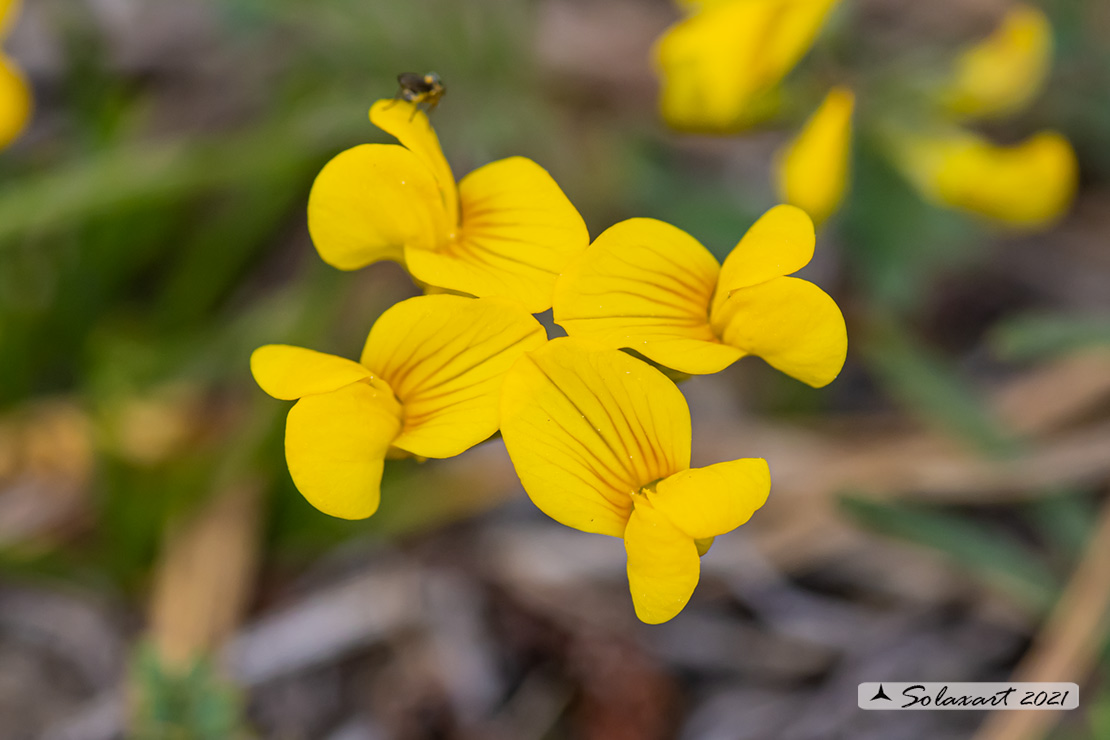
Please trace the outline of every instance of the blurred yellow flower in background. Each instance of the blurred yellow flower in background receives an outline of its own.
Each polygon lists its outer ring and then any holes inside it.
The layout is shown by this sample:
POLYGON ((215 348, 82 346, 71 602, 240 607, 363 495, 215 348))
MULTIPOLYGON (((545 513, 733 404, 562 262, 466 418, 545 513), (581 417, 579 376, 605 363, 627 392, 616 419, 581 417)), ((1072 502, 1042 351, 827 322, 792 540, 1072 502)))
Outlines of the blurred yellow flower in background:
MULTIPOLYGON (((0 51, 0 149, 7 147, 22 133, 30 117, 32 108, 32 99, 30 89, 23 75, 14 62, 0 51)), ((20 0, 0 0, 0 41, 6 37, 18 12, 20 0)))
POLYGON ((456 183, 426 115, 404 100, 378 100, 370 109, 371 122, 397 138, 402 145, 365 144, 346 150, 331 160, 320 172, 311 191, 308 210, 310 234, 324 261, 343 270, 357 269, 380 260, 396 260, 405 266, 414 278, 427 286, 482 297, 501 297, 520 301, 533 313, 549 309, 554 281, 567 263, 588 246, 589 234, 578 212, 544 168, 520 156, 485 164, 456 183))
POLYGON ((837 86, 830 91, 821 105, 805 124, 797 136, 783 149, 776 154, 775 176, 780 198, 785 202, 803 209, 818 226, 829 218, 839 207, 844 197, 848 185, 852 132, 852 117, 855 99, 851 90, 837 86))
POLYGON ((679 389, 659 371, 627 354, 571 338, 556 339, 519 359, 505 379, 502 401, 502 432, 511 459, 529 497, 545 513, 561 523, 586 532, 605 534, 624 538, 630 591, 637 616, 647 624, 667 621, 684 609, 700 577, 700 559, 715 538, 740 526, 766 501, 770 487, 769 471, 764 459, 743 459, 690 470, 691 428, 689 410, 679 389))
POLYGON ((787 276, 810 262, 815 246, 814 225, 804 211, 787 204, 770 209, 752 226, 721 265, 706 248, 684 231, 661 221, 640 218, 621 222, 606 230, 557 282, 553 317, 571 336, 587 338, 613 349, 630 348, 664 366, 684 373, 703 374, 718 372, 747 354, 758 355, 772 366, 817 388, 835 379, 845 361, 847 340, 844 318, 832 298, 808 281, 787 276))
MULTIPOLYGON (((979 135, 948 123, 896 132, 891 144, 896 162, 922 195, 936 204, 962 210, 1016 229, 1039 229, 1050 225, 1069 209, 1078 185, 1078 163, 1072 146, 1062 134, 1044 130, 1015 145, 997 145, 979 135)), ((966 48, 956 61, 953 74, 939 94, 939 107, 949 118, 962 119, 996 117, 1015 113, 1027 106, 1042 89, 1050 68, 1053 45, 1051 25, 1042 11, 1024 3, 1009 10, 991 36, 966 48)))
MULTIPOLYGON (((924 196, 941 205, 960 209, 1022 230, 1049 226, 1069 208, 1078 186, 1078 163, 1072 146, 1064 136, 1054 131, 1042 131, 1013 146, 1000 146, 964 129, 938 129, 910 132, 894 145, 903 170, 924 196)), ((1028 105, 1042 89, 1050 68, 1053 45, 1051 25, 1042 11, 1024 3, 1009 10, 991 36, 966 48, 956 61, 953 73, 939 96, 944 111, 957 118, 989 118, 1016 113, 1028 105)))
POLYGON ((946 108, 955 115, 976 118, 1012 114, 1027 105, 1042 89, 1050 67, 1053 48, 1052 28, 1044 12, 1034 7, 1022 4, 1010 9, 992 35, 966 48, 956 60, 952 76, 943 88, 942 95, 946 108))
MULTIPOLYGON (((1014 147, 996 146, 975 134, 956 128, 956 122, 1016 114, 1042 90, 1050 69, 1053 46, 1052 28, 1044 12, 1032 6, 1020 3, 1008 11, 992 34, 962 50, 928 103, 933 115, 916 114, 912 122, 879 121, 896 164, 923 196, 939 206, 964 210, 999 223, 1022 229, 1046 227, 1068 209, 1077 186, 1077 160, 1069 143, 1059 133, 1043 132, 1014 147)), ((831 0, 678 0, 688 17, 671 27, 658 42, 655 52, 662 84, 661 111, 666 122, 676 129, 720 132, 737 131, 770 113, 771 95, 778 83, 810 48, 835 2, 831 0)), ((774 176, 780 200, 805 210, 818 225, 824 222, 841 206, 849 186, 855 93, 836 86, 804 124, 794 139, 775 155, 774 176)))
POLYGON ((1055 132, 1041 132, 1014 146, 999 146, 975 134, 959 129, 939 134, 903 136, 897 145, 903 169, 923 195, 939 204, 965 210, 1019 228, 1039 228, 1048 225, 1064 213, 1073 199, 1077 185, 1078 165, 1073 148, 1065 137, 1055 132))
POLYGON ((297 401, 286 420, 285 455, 295 485, 312 505, 330 515, 350 519, 367 518, 379 508, 381 471, 388 452, 442 459, 456 455, 493 435, 498 429, 498 401, 505 372, 523 352, 539 347, 547 340, 543 328, 521 305, 506 300, 439 295, 408 299, 388 309, 373 326, 359 362, 302 348, 285 345, 267 345, 254 351, 250 369, 262 390, 275 398, 297 401))
POLYGON ((754 122, 767 112, 768 103, 765 97, 808 51, 837 0, 713 0, 709 2, 681 2, 693 13, 668 29, 658 41, 655 50, 656 66, 661 79, 660 110, 667 124, 679 130, 718 132, 736 131, 754 122))

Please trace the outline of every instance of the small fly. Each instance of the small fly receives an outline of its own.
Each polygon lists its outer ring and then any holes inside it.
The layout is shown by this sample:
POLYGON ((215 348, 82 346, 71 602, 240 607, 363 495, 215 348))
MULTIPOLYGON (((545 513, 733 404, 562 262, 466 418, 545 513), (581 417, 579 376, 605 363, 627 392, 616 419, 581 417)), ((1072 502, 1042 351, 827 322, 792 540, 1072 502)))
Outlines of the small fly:
POLYGON ((436 107, 446 91, 438 74, 431 72, 425 74, 409 73, 399 74, 397 78, 400 88, 394 100, 404 100, 414 104, 413 117, 420 106, 425 105, 424 110, 429 113, 436 107))

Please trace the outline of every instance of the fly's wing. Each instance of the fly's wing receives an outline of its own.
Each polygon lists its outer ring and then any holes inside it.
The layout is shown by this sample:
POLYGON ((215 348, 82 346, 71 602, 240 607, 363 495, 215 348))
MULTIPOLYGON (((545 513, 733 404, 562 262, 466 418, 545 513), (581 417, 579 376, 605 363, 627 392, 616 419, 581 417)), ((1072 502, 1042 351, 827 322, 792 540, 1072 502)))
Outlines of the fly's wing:
POLYGON ((425 80, 424 75, 413 73, 400 73, 397 78, 399 84, 403 90, 415 93, 425 93, 431 91, 431 86, 425 80))

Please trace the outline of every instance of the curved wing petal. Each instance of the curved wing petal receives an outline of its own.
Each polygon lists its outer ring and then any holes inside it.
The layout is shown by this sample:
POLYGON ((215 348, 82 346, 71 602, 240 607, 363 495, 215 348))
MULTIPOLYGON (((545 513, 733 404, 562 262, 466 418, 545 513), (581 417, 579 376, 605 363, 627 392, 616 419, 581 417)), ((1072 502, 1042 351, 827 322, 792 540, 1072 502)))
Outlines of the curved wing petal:
POLYGON ((727 533, 743 524, 766 502, 770 489, 770 474, 766 461, 758 458, 748 458, 682 471, 659 482, 654 491, 646 494, 655 510, 661 513, 677 528, 695 540, 704 540, 727 533))
POLYGON ((455 456, 497 432, 499 421, 499 397, 505 373, 524 352, 541 346, 547 339, 542 326, 519 304, 498 299, 478 299, 448 295, 433 295, 409 299, 393 306, 378 319, 370 333, 362 355, 362 362, 387 381, 403 405, 405 426, 393 444, 418 456, 439 458, 455 456))
POLYGON ((662 221, 640 218, 623 221, 604 231, 556 283, 554 318, 571 336, 586 338, 613 349, 630 348, 663 365, 685 373, 704 374, 722 370, 741 356, 734 348, 721 344, 708 323, 708 312, 720 268, 714 257, 695 239, 683 231, 662 221))
POLYGON ((396 138, 422 162, 435 179, 448 220, 451 225, 457 224, 459 211, 458 193, 454 177, 440 145, 438 138, 426 114, 413 103, 404 100, 385 99, 374 102, 368 115, 372 123, 396 138))
POLYGON ((700 557, 694 540, 674 526, 666 517, 645 503, 633 509, 624 536, 630 592, 637 617, 646 623, 655 624, 665 622, 677 615, 687 604, 698 582, 700 575, 700 557))
POLYGON ((383 399, 379 391, 360 381, 331 392, 303 397, 290 411, 286 424, 285 449, 290 473, 297 488, 312 505, 327 514, 346 519, 362 519, 377 511, 380 499, 380 484, 385 456, 401 425, 391 398, 383 399))
POLYGON ((462 214, 458 237, 435 251, 413 248, 406 250, 407 263, 414 276, 428 284, 481 297, 501 297, 520 301, 534 314, 550 308, 556 277, 589 245, 589 235, 580 215, 548 173, 530 159, 513 157, 488 164, 467 175, 459 185, 462 214))
POLYGON ((287 345, 265 345, 252 352, 250 362, 252 375, 263 391, 275 398, 286 400, 295 400, 304 396, 329 392, 373 376, 364 366, 348 359, 304 348, 287 345))
POLYGON ((843 316, 833 299, 812 283, 797 278, 782 277, 756 285, 732 291, 714 314, 713 323, 723 341, 749 354, 757 355, 779 370, 815 387, 827 385, 840 373, 846 357, 847 337, 843 316))
POLYGON ((353 270, 381 260, 403 261, 406 245, 430 249, 447 241, 451 223, 443 207, 437 184, 428 169, 417 156, 405 148, 395 145, 365 144, 343 151, 327 163, 316 178, 309 196, 308 225, 313 242, 323 260, 338 269, 353 270))
POLYGON ((812 259, 815 246, 815 232, 812 220, 802 209, 792 205, 778 205, 765 212, 745 234, 723 263, 713 304, 713 311, 717 310, 731 291, 765 282, 798 271, 812 259))

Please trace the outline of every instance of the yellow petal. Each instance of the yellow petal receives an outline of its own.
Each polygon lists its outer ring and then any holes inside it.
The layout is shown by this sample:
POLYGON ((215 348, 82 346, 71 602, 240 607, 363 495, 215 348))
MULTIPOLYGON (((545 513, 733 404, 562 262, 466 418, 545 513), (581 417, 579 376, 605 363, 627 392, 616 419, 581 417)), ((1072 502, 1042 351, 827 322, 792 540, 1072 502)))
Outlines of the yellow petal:
POLYGON ((812 259, 815 245, 815 233, 812 221, 804 211, 792 205, 780 205, 772 208, 762 215, 743 237, 724 262, 718 282, 719 287, 713 301, 713 311, 717 310, 731 291, 744 287, 751 286, 798 271, 812 259))
POLYGON ((448 215, 448 222, 453 225, 458 222, 459 204, 455 180, 449 165, 443 154, 438 138, 426 114, 413 103, 404 100, 385 99, 374 102, 369 113, 371 122, 399 140, 403 146, 414 153, 432 174, 439 188, 443 207, 448 215))
POLYGON ((805 124, 797 137, 776 156, 776 174, 779 193, 783 200, 806 211, 815 223, 820 224, 835 212, 841 204, 847 187, 852 133, 851 121, 854 104, 854 94, 846 88, 838 87, 830 91, 821 105, 805 124))
POLYGON ((761 69, 765 86, 776 84, 795 66, 813 45, 830 13, 841 0, 779 0, 775 2, 761 1, 772 6, 772 18, 768 25, 768 36, 756 54, 757 66, 761 69))
POLYGON ((452 223, 446 214, 436 182, 427 168, 412 152, 400 146, 371 144, 357 146, 340 153, 327 164, 316 178, 309 197, 308 224, 312 240, 324 261, 340 269, 353 270, 381 260, 403 261, 404 247, 409 246, 430 249, 447 241, 452 223))
POLYGON ((286 400, 295 400, 304 396, 329 392, 358 381, 372 378, 371 372, 359 363, 337 356, 289 345, 265 345, 252 352, 250 363, 253 376, 263 391, 275 398, 286 400))
POLYGON ((363 352, 362 363, 387 381, 404 408, 404 428, 392 444, 421 457, 441 458, 456 455, 491 436, 498 430, 500 389, 506 372, 523 353, 540 346, 547 340, 543 328, 521 305, 498 299, 477 299, 448 295, 434 295, 408 299, 387 310, 373 326, 363 352))
POLYGON ((654 53, 661 86, 659 103, 661 115, 669 126, 680 130, 726 132, 738 130, 749 124, 752 116, 748 109, 758 90, 758 82, 744 67, 750 60, 750 49, 755 48, 765 28, 759 3, 730 2, 717 3, 671 26, 658 41, 654 53))
POLYGON ((291 476, 298 489, 311 504, 325 513, 345 519, 358 519, 370 516, 377 510, 380 497, 380 483, 385 455, 400 426, 400 420, 390 407, 392 399, 382 397, 383 393, 364 383, 357 382, 332 392, 304 397, 289 411, 285 440, 286 456, 291 476))
POLYGON ((632 348, 660 364, 683 372, 701 374, 717 372, 742 356, 733 348, 721 344, 708 324, 708 311, 720 268, 716 260, 702 245, 685 232, 661 221, 640 218, 622 221, 602 233, 577 262, 573 263, 556 284, 554 318, 571 336, 587 338, 609 348, 632 348))
POLYGON ((681 10, 692 13, 727 0, 674 0, 673 4, 681 10))
POLYGON ((656 45, 655 53, 662 86, 660 99, 661 113, 668 124, 679 129, 723 132, 736 130, 752 123, 762 113, 756 109, 760 96, 776 85, 797 63, 812 44, 835 0, 734 0, 704 4, 702 9, 668 29, 656 45))
POLYGON ((542 511, 563 524, 585 531, 622 536, 634 493, 649 483, 689 467, 691 432, 689 411, 679 389, 660 372, 627 354, 571 338, 560 338, 522 357, 506 377, 502 398, 502 434, 516 470, 530 498, 542 511))
POLYGON ((901 161, 907 174, 925 196, 939 204, 968 211, 1017 228, 1043 228, 1058 218, 1070 207, 1077 186, 1078 168, 1075 153, 1067 139, 1055 132, 1041 132, 1014 146, 997 146, 969 132, 955 132, 945 135, 909 138, 903 144, 901 161))
POLYGON ((1051 62, 1053 43, 1051 25, 1043 12, 1032 6, 1023 4, 1010 9, 997 29, 985 39, 967 48, 957 59, 952 78, 942 92, 946 106, 952 113, 970 117, 1000 116, 1013 113, 1024 107, 1043 87, 1051 62))
POLYGON ((680 9, 689 12, 693 12, 711 7, 717 5, 726 4, 735 0, 674 0, 674 4, 680 9))
POLYGON ((32 107, 32 99, 29 86, 18 68, 4 55, 0 52, 0 149, 5 148, 21 134, 30 118, 32 107))
POLYGON ((428 284, 481 297, 501 297, 520 301, 534 314, 550 308, 555 280, 571 260, 584 251, 590 240, 582 218, 548 173, 530 159, 515 157, 491 163, 472 172, 460 184, 462 218, 459 237, 437 251, 406 249, 407 264, 414 277, 428 284))
POLYGON ((694 540, 678 529, 662 514, 654 509, 640 497, 623 534, 627 556, 627 571, 631 595, 637 617, 645 623, 654 624, 665 622, 677 615, 689 601, 700 577, 700 557, 694 540))
POLYGON ((19 13, 21 4, 21 0, 0 0, 0 38, 6 37, 19 13))
POLYGON ((649 490, 646 494, 654 508, 663 515, 677 528, 695 540, 705 540, 727 533, 745 523, 755 511, 765 503, 770 489, 770 475, 766 461, 758 458, 748 458, 679 472, 659 482, 653 492, 649 490))
POLYGON ((732 291, 713 316, 713 324, 723 341, 747 353, 759 356, 772 366, 814 387, 825 386, 838 375, 845 361, 847 340, 843 316, 832 298, 808 281, 789 277, 781 277, 756 285, 732 291))

